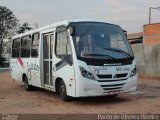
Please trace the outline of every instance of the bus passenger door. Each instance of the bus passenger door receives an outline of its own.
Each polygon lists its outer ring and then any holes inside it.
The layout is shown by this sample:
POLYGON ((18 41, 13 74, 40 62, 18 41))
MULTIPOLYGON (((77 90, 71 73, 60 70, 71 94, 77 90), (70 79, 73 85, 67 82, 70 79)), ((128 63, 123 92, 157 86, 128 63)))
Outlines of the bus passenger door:
POLYGON ((48 34, 44 34, 43 37, 43 69, 44 73, 43 71, 44 81, 44 86, 49 88, 53 88, 52 72, 52 59, 53 45, 53 41, 54 33, 46 33, 48 34))

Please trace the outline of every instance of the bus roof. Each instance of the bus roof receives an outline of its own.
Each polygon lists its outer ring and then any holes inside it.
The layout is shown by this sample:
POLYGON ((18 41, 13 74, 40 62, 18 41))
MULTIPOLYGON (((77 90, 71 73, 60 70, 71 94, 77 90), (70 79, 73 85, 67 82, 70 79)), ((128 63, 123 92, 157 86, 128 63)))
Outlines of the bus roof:
MULTIPOLYGON (((67 20, 55 23, 47 25, 48 26, 40 27, 41 28, 31 30, 21 34, 16 35, 12 37, 13 39, 18 38, 22 36, 23 36, 34 33, 49 29, 53 28, 57 26, 62 26, 63 25, 67 26, 68 25, 72 22, 99 22, 105 23, 107 22, 98 20, 84 19, 76 19, 74 20, 67 20)), ((109 22, 108 24, 110 24, 109 22)))

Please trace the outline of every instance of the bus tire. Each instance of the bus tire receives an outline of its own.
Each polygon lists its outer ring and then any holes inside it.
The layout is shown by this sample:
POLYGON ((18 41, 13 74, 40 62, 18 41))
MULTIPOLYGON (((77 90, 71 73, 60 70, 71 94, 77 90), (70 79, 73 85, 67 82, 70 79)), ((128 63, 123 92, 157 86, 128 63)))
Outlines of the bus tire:
POLYGON ((25 90, 30 91, 32 90, 32 86, 30 85, 29 85, 27 76, 25 75, 23 78, 25 90))
POLYGON ((67 94, 67 92, 65 84, 63 80, 61 80, 59 86, 59 93, 61 100, 65 101, 66 102, 70 101, 70 98, 67 94))

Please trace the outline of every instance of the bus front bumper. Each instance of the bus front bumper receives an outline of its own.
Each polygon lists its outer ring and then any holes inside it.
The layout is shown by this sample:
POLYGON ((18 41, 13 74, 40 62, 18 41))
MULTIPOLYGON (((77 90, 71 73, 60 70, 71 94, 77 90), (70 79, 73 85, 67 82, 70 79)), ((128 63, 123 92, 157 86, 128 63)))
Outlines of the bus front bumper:
POLYGON ((137 87, 137 75, 136 75, 132 77, 127 79, 125 82, 124 86, 120 89, 104 90, 105 89, 100 86, 103 85, 110 85, 121 84, 122 82, 123 81, 111 82, 100 82, 93 80, 88 79, 84 79, 79 83, 78 84, 76 88, 77 88, 76 91, 76 97, 83 97, 96 96, 100 96, 111 95, 118 94, 126 92, 131 92, 136 91, 137 87))

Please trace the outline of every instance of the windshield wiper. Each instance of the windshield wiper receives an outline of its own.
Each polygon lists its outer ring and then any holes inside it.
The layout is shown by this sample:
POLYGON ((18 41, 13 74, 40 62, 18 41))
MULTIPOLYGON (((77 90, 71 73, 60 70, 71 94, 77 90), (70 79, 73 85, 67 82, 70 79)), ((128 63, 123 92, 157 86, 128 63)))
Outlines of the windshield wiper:
POLYGON ((112 51, 116 51, 124 54, 128 56, 129 57, 133 58, 133 56, 126 52, 118 49, 112 48, 103 48, 103 49, 112 51))
POLYGON ((84 54, 84 56, 100 56, 107 57, 111 59, 115 59, 115 58, 109 55, 101 54, 84 54))

